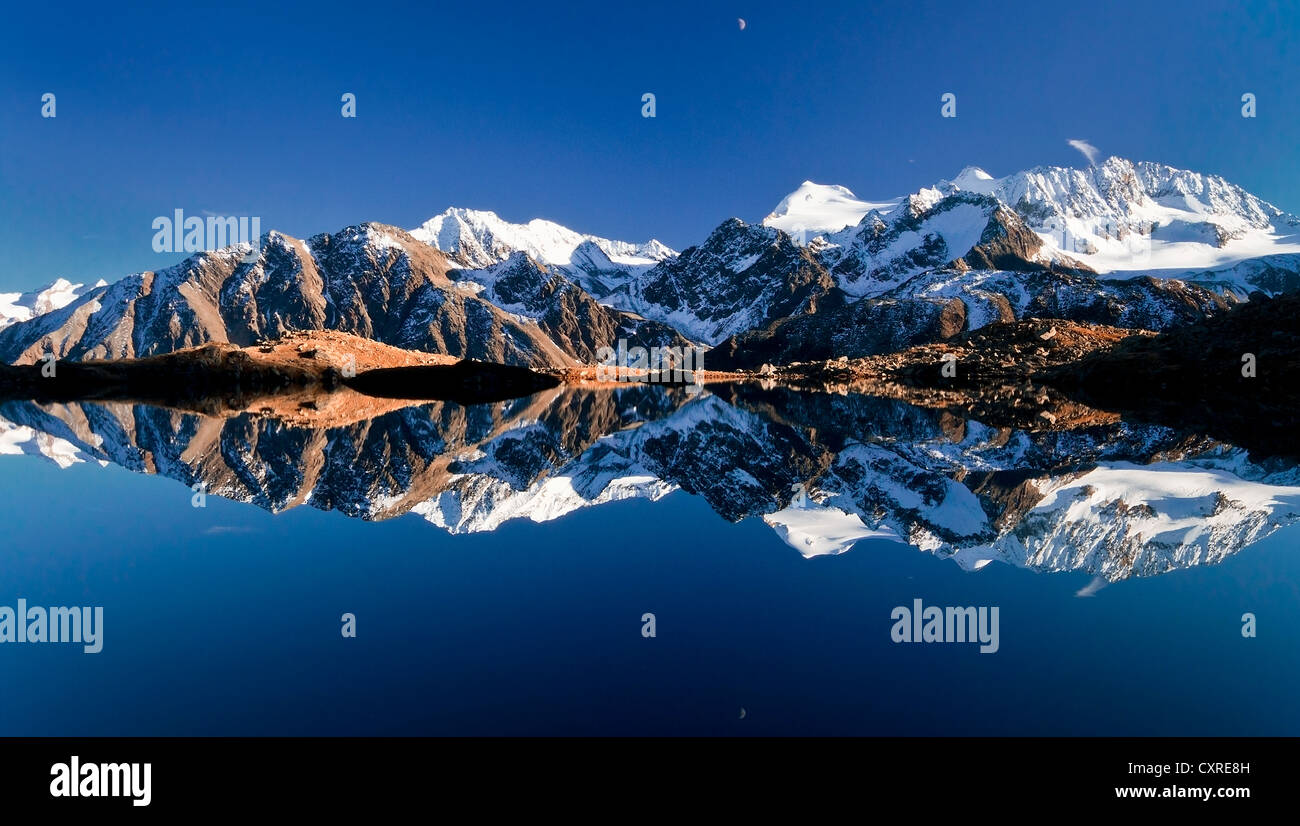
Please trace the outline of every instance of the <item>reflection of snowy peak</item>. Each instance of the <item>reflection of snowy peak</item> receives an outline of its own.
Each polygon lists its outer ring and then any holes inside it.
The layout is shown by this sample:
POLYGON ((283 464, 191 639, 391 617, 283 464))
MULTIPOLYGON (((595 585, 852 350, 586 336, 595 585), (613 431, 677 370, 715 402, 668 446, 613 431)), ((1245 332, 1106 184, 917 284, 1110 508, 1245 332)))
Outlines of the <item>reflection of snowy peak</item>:
MULTIPOLYGON (((825 445, 843 441, 824 470, 801 481, 794 496, 772 488, 778 502, 763 517, 787 542, 807 556, 844 551, 860 538, 893 538, 949 558, 975 570, 993 559, 1042 571, 1080 570, 1111 581, 1219 561, 1300 518, 1300 470, 1293 463, 1255 464, 1244 451, 1180 435, 1160 427, 1119 424, 1072 432, 1010 433, 971 422, 956 424, 899 403, 862 397, 830 398, 807 406, 807 396, 779 391, 760 397, 784 421, 804 421, 825 445)), ((787 445, 772 443, 745 456, 792 455, 787 445)), ((737 469, 747 469, 746 459, 736 458, 737 469)))
POLYGON ((1144 465, 1122 462, 1099 466, 1083 475, 1044 486, 1045 498, 994 546, 1000 559, 1042 570, 1087 570, 1107 579, 1155 574, 1199 564, 1212 564, 1300 518, 1300 476, 1294 468, 1278 473, 1261 473, 1246 461, 1240 450, 1206 455, 1179 462, 1160 462, 1144 465))
POLYGON ((867 527, 859 516, 832 506, 819 504, 805 497, 778 511, 764 515, 763 520, 788 544, 805 557, 839 554, 849 550, 856 542, 866 539, 900 539, 888 529, 873 529, 867 527))
POLYGON ((517 457, 524 455, 541 456, 537 446, 554 440, 540 420, 508 432, 485 449, 458 461, 453 468, 456 473, 442 493, 412 509, 430 522, 455 534, 495 530, 508 520, 524 518, 536 522, 547 522, 587 506, 634 498, 656 501, 676 489, 674 485, 663 481, 641 464, 640 439, 645 425, 623 429, 603 437, 575 456, 552 448, 545 453, 553 457, 551 467, 531 468, 521 475, 517 457))
POLYGON ((1217 562, 1300 518, 1300 471, 1293 463, 1252 463, 1241 450, 1151 425, 1107 424, 1076 431, 1023 432, 994 428, 886 399, 736 387, 732 398, 642 386, 595 392, 558 389, 527 399, 466 408, 442 403, 409 407, 367 421, 326 429, 287 426, 248 414, 225 419, 117 403, 67 405, 1 404, 0 452, 40 454, 62 465, 89 459, 170 477, 190 486, 202 480, 209 492, 277 512, 303 504, 365 519, 386 519, 411 511, 451 533, 490 531, 513 519, 548 522, 581 508, 634 498, 656 501, 676 489, 702 498, 724 519, 762 518, 784 541, 807 557, 844 552, 863 539, 888 537, 976 569, 996 560, 1041 571, 1083 571, 1109 581, 1217 562))
MULTIPOLYGON (((58 435, 54 432, 48 432, 29 425, 18 425, 0 418, 0 455, 30 455, 43 456, 64 469, 91 458, 71 441, 58 435)), ((50 431, 56 431, 61 428, 52 427, 50 431)))

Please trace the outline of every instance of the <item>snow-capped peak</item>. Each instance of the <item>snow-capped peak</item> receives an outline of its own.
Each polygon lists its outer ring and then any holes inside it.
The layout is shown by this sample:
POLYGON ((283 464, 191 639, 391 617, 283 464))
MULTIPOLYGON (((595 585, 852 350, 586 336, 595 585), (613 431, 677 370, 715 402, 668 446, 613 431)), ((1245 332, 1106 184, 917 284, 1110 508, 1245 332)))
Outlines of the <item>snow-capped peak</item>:
POLYGON ((677 253, 656 240, 638 244, 611 240, 577 232, 554 222, 536 218, 524 224, 509 223, 493 212, 450 207, 411 232, 415 238, 443 252, 462 265, 479 269, 506 260, 513 252, 524 252, 542 263, 565 267, 573 263, 574 251, 585 242, 594 243, 612 263, 627 267, 648 267, 677 253))
POLYGON ((804 181, 798 188, 783 198, 774 210, 761 222, 765 225, 783 230, 802 243, 817 235, 834 232, 858 224, 865 215, 875 209, 884 215, 898 205, 899 199, 877 202, 860 201, 848 187, 818 184, 811 181, 804 181))
MULTIPOLYGON (((824 255, 838 262, 855 240, 889 238, 889 255, 901 262, 917 258, 915 249, 934 240, 932 231, 901 235, 895 244, 887 225, 909 229, 908 220, 929 214, 943 199, 959 194, 990 197, 1017 214, 1044 245, 1040 260, 1088 268, 1106 277, 1124 278, 1146 274, 1216 283, 1242 296, 1259 287, 1255 275, 1268 268, 1258 260, 1300 259, 1300 220, 1217 175, 1198 173, 1159 164, 1112 157, 1085 168, 1041 166, 996 178, 977 166, 966 166, 955 176, 896 201, 886 223, 866 212, 854 227, 825 233, 819 243, 824 255)), ((811 216, 853 196, 846 189, 805 183, 764 222, 770 226, 802 225, 815 238, 817 221, 811 216)), ((901 267, 896 275, 902 278, 941 263, 934 256, 921 256, 926 262, 901 267)), ((967 250, 952 247, 951 231, 940 233, 953 259, 967 250)), ((886 266, 878 249, 862 260, 872 266, 886 266)))
POLYGON ((992 193, 998 182, 993 176, 976 166, 965 166, 958 175, 949 182, 958 189, 979 194, 988 194, 992 193))
MULTIPOLYGON (((50 284, 40 289, 22 293, 0 293, 0 329, 67 306, 85 292, 84 284, 74 284, 62 277, 50 284)), ((102 278, 91 288, 96 288, 107 285, 102 278)))
POLYGON ((993 181, 992 194, 1017 211, 1048 245, 1102 273, 1120 275, 1156 272, 1175 276, 1232 265, 1245 260, 1268 255, 1300 253, 1299 220, 1216 175, 1197 173, 1151 162, 1135 162, 1113 156, 1090 168, 1038 167, 993 181))

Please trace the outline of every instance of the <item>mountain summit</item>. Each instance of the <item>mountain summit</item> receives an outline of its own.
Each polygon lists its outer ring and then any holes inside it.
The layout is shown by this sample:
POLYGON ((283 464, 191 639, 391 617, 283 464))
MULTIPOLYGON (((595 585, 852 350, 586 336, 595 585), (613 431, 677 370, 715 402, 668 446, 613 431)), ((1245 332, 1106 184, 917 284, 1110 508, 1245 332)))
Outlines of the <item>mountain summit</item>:
POLYGON ((799 187, 784 198, 762 222, 766 226, 780 229, 797 238, 801 235, 815 235, 834 232, 858 224, 866 214, 874 210, 884 214, 898 205, 899 199, 877 202, 862 201, 844 186, 818 184, 805 180, 799 187))

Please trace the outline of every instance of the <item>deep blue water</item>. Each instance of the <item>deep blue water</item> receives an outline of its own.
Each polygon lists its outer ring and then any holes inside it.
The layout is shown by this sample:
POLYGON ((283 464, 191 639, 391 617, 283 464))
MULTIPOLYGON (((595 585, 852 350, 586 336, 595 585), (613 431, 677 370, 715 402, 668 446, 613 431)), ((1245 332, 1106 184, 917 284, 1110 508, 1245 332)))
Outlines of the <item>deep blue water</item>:
POLYGON ((659 502, 633 500, 586 508, 547 524, 511 521, 495 532, 453 536, 411 514, 377 524, 300 506, 279 515, 212 496, 203 510, 190 507, 190 489, 172 480, 89 463, 62 470, 39 457, 0 456, 0 523, 5 529, 0 604, 104 605, 104 649, 97 656, 63 645, 0 645, 0 735, 515 734, 928 734, 1235 735, 1300 733, 1300 707, 1293 701, 1300 676, 1300 532, 1286 528, 1221 563, 1110 584, 1089 598, 1075 595, 1091 578, 1081 573, 1043 574, 994 562, 976 573, 898 543, 870 539, 837 556, 803 559, 756 517, 729 524, 700 498, 678 490, 659 502), (894 644, 889 611, 918 597, 928 604, 1000 606, 1000 651, 985 656, 969 645, 894 644), (343 611, 357 615, 356 639, 339 634, 343 611), (1240 616, 1257 614, 1258 637, 1242 638, 1240 616), (657 637, 640 634, 644 612, 656 613, 657 637))

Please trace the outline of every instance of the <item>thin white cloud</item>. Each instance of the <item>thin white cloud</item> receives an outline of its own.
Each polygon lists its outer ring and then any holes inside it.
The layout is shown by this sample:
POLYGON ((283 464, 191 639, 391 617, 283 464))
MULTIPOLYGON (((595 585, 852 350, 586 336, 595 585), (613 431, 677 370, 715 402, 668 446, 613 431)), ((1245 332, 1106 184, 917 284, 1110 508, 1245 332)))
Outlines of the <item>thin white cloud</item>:
POLYGON ((1068 144, 1086 157, 1090 165, 1095 165, 1099 150, 1085 140, 1077 139, 1068 140, 1068 144))
POLYGON ((1082 598, 1091 597, 1095 594, 1108 583, 1103 577, 1095 576, 1088 584, 1076 592, 1075 596, 1082 598))

